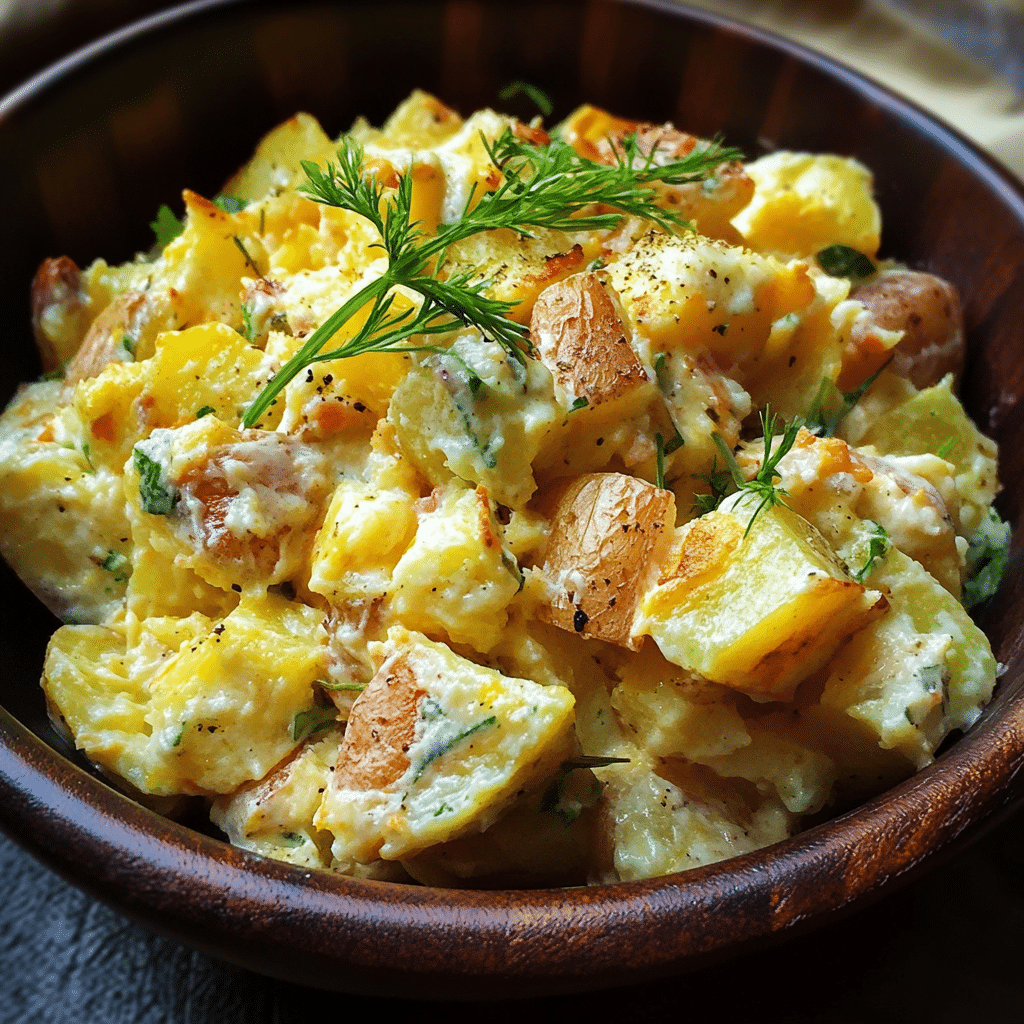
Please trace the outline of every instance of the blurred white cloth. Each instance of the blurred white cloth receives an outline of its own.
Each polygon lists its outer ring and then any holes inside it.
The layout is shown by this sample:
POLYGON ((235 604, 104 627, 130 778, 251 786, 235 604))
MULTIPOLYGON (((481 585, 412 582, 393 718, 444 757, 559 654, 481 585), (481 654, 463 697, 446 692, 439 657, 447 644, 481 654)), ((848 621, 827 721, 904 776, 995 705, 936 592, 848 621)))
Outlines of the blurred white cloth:
POLYGON ((1020 177, 1024 177, 1024 98, 1016 88, 978 60, 935 33, 925 21, 881 0, 687 0, 691 5, 725 14, 787 37, 846 64, 919 104, 997 157, 1020 177))

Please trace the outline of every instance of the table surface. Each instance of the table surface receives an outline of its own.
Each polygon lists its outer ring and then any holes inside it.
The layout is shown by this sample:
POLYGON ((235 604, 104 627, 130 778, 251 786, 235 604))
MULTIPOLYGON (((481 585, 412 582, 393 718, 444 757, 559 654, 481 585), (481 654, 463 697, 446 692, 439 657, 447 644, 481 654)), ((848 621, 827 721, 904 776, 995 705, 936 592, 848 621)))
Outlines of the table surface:
MULTIPOLYGON (((1024 814, 1018 814, 951 860, 877 904, 814 933, 701 972, 647 985, 525 1003, 434 1004, 450 1020, 475 1019, 483 1011, 494 1024, 532 1014, 576 1020, 652 1020, 673 1013, 714 1013, 716 1024, 757 1021, 761 1024, 900 1024, 975 1021, 998 1024, 1024 1021, 1024 814)), ((147 930, 73 888, 32 859, 10 839, 0 835, 0 876, 6 880, 0 906, 0 1024, 289 1024, 334 1011, 356 1019, 361 1012, 405 1009, 380 999, 340 996, 276 981, 222 963, 147 930)), ((66 50, 139 15, 168 5, 164 0, 69 0, 38 4, 38 0, 0 0, 0 94, 66 50), (25 13, 45 6, 51 15, 47 24, 30 23, 25 13)), ((1022 85, 1021 35, 1009 34, 993 44, 991 20, 980 34, 978 18, 957 18, 953 4, 903 3, 898 7, 934 10, 934 27, 1022 85)), ((995 9, 994 0, 977 6, 995 9)))

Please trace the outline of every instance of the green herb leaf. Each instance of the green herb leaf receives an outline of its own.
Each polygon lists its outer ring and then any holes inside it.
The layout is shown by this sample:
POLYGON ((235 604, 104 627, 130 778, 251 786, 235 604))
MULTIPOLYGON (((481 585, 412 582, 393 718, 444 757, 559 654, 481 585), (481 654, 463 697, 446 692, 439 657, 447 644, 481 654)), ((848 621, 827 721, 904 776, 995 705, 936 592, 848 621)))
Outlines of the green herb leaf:
POLYGON ((131 565, 129 560, 125 554, 121 552, 109 550, 101 566, 104 571, 110 572, 113 576, 116 582, 123 582, 127 580, 131 572, 131 565))
POLYGON ((863 567, 857 572, 851 572, 851 577, 859 583, 863 583, 873 568, 876 562, 887 555, 892 546, 891 540, 886 530, 877 522, 869 521, 870 531, 867 558, 863 567))
POLYGON ((227 213, 232 214, 239 212, 247 206, 247 202, 239 198, 227 195, 218 195, 213 200, 214 204, 227 213))
POLYGON ((428 750, 418 766, 412 781, 418 781, 429 764, 443 756, 465 739, 479 731, 496 723, 496 716, 491 716, 478 722, 446 740, 442 740, 428 750))
POLYGON ((291 734, 293 741, 301 742, 308 738, 329 728, 337 722, 336 713, 333 708, 314 707, 307 710, 299 712, 295 715, 292 723, 291 734))
POLYGON ((182 234, 185 228, 184 220, 179 219, 167 205, 160 205, 156 218, 150 225, 156 237, 157 245, 162 249, 177 237, 182 234))
POLYGON ((589 400, 587 396, 580 396, 575 399, 571 405, 569 411, 571 412, 578 411, 589 406, 589 400))
POLYGON ((339 682, 337 683, 322 679, 316 679, 316 684, 325 689, 334 692, 345 692, 350 691, 357 692, 361 692, 366 689, 367 684, 363 683, 347 682, 339 682))
POLYGON ((139 476, 139 491, 142 510, 148 514, 170 516, 180 496, 174 490, 167 487, 162 483, 162 468, 159 462, 152 459, 137 446, 134 450, 134 464, 139 476))
POLYGON ((350 138, 341 139, 336 162, 323 167, 309 161, 302 162, 308 181, 300 189, 316 201, 356 213, 369 221, 377 230, 389 264, 384 274, 355 293, 308 338, 300 350, 279 370, 244 415, 243 426, 253 427, 291 380, 313 362, 350 357, 369 351, 441 351, 424 337, 447 332, 462 324, 501 344, 518 361, 529 348, 528 328, 507 318, 515 303, 493 299, 486 294, 488 283, 467 272, 444 275, 447 252, 453 244, 481 232, 506 228, 528 237, 534 227, 571 231, 613 229, 626 213, 643 217, 670 231, 687 226, 675 212, 659 207, 655 183, 678 184, 699 180, 722 162, 739 159, 739 152, 713 143, 664 164, 639 154, 635 137, 626 140, 613 165, 587 160, 560 139, 540 147, 519 140, 509 129, 495 142, 482 141, 504 181, 495 190, 470 196, 460 216, 427 237, 412 218, 412 175, 400 175, 395 190, 385 189, 374 173, 364 173, 362 148, 350 138), (340 347, 326 351, 328 341, 358 313, 364 318, 357 332, 340 347), (411 290, 422 298, 419 307, 393 313, 396 286, 411 290))
POLYGON ((840 393, 834 382, 828 377, 823 378, 815 397, 805 415, 799 418, 800 424, 818 437, 831 437, 845 418, 888 366, 892 359, 891 355, 883 365, 854 389, 848 392, 840 393))
POLYGON ((195 417, 199 419, 212 414, 216 411, 212 406, 205 405, 196 410, 195 417))
POLYGON ((834 244, 819 251, 816 255, 817 262, 826 273, 832 276, 859 279, 869 277, 875 273, 876 268, 871 259, 861 252, 849 246, 838 244, 834 244))
POLYGON ((593 755, 578 755, 562 762, 561 767, 566 770, 571 770, 584 768, 589 769, 604 767, 614 764, 630 763, 630 758, 593 755))
POLYGON ((964 585, 960 601, 966 609, 971 609, 994 595, 999 589, 1009 558, 1011 531, 1009 524, 1003 521, 991 507, 978 529, 970 539, 966 560, 967 570, 971 575, 964 585))
POLYGON ((949 455, 959 442, 959 437, 953 436, 948 439, 940 445, 936 452, 937 457, 944 459, 949 455))
MULTIPOLYGON (((767 407, 761 418, 764 441, 764 456, 757 472, 751 480, 745 479, 732 451, 721 436, 715 432, 711 437, 723 458, 734 488, 734 492, 747 492, 759 501, 744 531, 744 538, 748 534, 756 518, 764 508, 783 504, 787 492, 775 482, 781 476, 777 468, 782 459, 792 447, 801 426, 799 421, 795 420, 788 425, 783 425, 782 436, 773 451, 773 443, 779 421, 767 407)), ((719 470, 717 483, 722 483, 725 475, 719 470)))

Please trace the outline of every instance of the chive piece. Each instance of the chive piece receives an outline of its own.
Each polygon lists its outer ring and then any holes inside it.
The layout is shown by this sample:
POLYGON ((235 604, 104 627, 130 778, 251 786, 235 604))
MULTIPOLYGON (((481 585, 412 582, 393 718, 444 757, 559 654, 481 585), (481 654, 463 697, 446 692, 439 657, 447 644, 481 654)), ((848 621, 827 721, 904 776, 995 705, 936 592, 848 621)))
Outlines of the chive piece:
POLYGON ((238 212, 245 208, 247 204, 246 201, 236 197, 227 195, 219 195, 213 198, 214 204, 226 213, 233 214, 238 212))
POLYGON ((295 716, 292 723, 291 733, 293 741, 300 742, 331 727, 337 720, 333 709, 327 709, 319 707, 315 707, 299 712, 295 716))

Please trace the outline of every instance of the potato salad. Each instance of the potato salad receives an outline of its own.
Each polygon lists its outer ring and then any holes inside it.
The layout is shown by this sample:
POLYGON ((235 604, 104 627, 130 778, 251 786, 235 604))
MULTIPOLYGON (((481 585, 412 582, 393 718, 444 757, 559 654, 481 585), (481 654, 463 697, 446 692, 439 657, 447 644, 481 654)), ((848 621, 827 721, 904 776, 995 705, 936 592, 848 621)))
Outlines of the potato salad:
POLYGON ((182 208, 158 211, 154 249, 122 265, 46 259, 32 284, 33 327, 46 374, 21 388, 0 420, 0 548, 22 579, 60 619, 41 672, 51 718, 96 767, 137 799, 169 815, 201 806, 232 845, 307 868, 446 887, 583 885, 660 876, 766 847, 849 807, 928 765, 945 739, 973 724, 996 685, 997 662, 968 609, 995 592, 1009 534, 992 505, 999 489, 996 446, 971 423, 956 395, 965 352, 960 296, 947 281, 879 256, 882 225, 869 170, 850 157, 781 151, 750 160, 722 143, 583 106, 552 130, 486 109, 466 117, 417 91, 379 129, 361 120, 337 140, 301 112, 272 131, 216 197, 184 191, 182 208))

